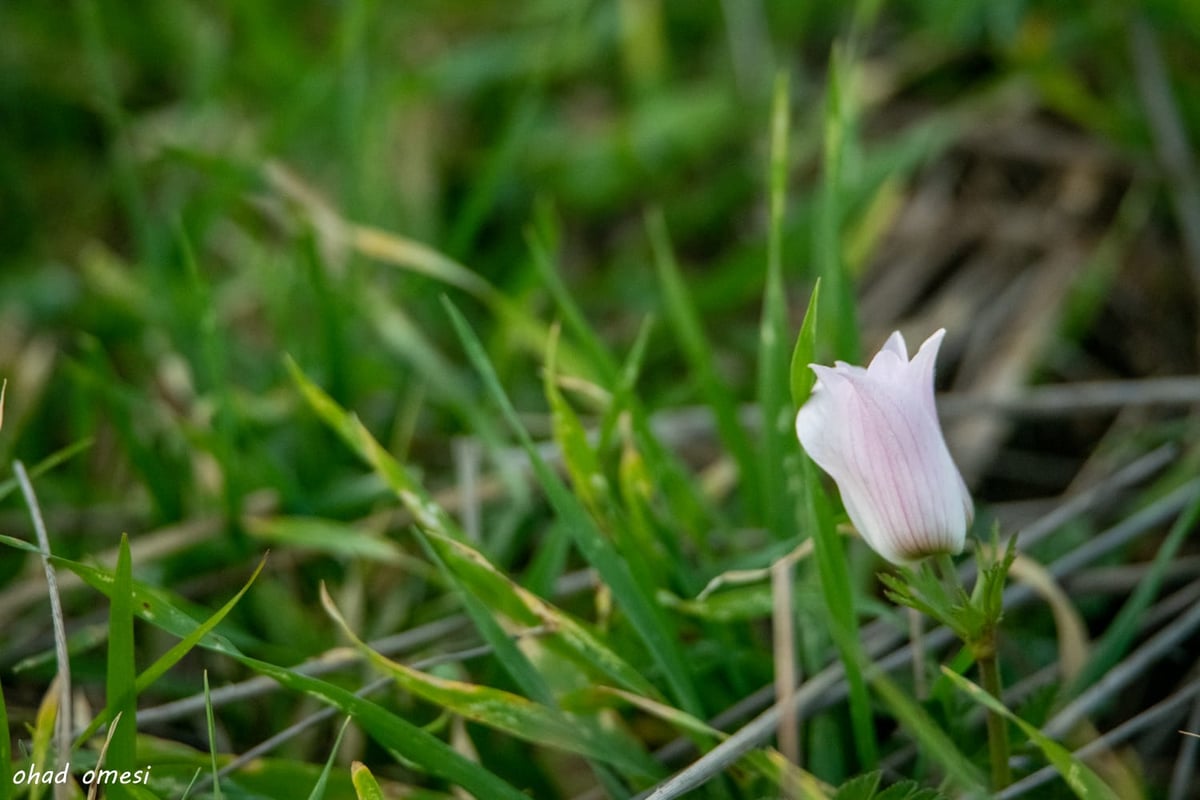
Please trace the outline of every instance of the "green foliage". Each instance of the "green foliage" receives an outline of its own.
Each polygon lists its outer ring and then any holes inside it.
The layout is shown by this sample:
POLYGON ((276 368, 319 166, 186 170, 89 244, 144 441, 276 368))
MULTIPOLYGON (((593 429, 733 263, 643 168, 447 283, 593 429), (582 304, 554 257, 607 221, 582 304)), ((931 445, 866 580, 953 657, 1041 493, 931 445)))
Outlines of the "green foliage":
POLYGON ((942 673, 961 690, 992 712, 1000 715, 1016 724, 1042 752, 1063 778, 1076 796, 1084 800, 1115 800, 1117 796, 1110 787, 1105 784, 1094 771, 1073 755, 1068 749, 1041 733, 1037 728, 1013 714, 1002 702, 965 678, 943 666, 942 673))
MULTIPOLYGON (((110 598, 110 608, 108 632, 108 652, 106 682, 106 705, 117 722, 107 745, 105 764, 109 768, 122 771, 137 770, 136 745, 136 671, 133 627, 134 623, 132 565, 128 536, 122 535, 110 598)), ((116 799, 123 795, 124 786, 109 787, 112 794, 116 799)))
MULTIPOLYGON (((839 504, 793 438, 794 414, 815 385, 808 363, 856 359, 884 322, 855 307, 864 269, 903 268, 890 251, 902 205, 955 178, 941 157, 1000 150, 988 178, 1035 203, 1051 193, 1024 180, 1070 162, 1061 200, 1113 194, 1114 219, 1087 220, 1100 242, 1080 267, 1040 369, 1068 376, 1126 372, 1113 320, 1176 290, 1181 273, 1151 274, 1187 225, 1166 217, 1186 174, 1146 170, 1160 149, 1128 46, 1133 23, 1146 22, 1158 40, 1185 140, 1200 128, 1200 84, 1187 62, 1200 32, 1200 13, 1189 4, 1086 8, 1016 0, 680 4, 658 2, 157 3, 132 16, 119 0, 74 0, 66 17, 30 3, 0 3, 0 376, 8 380, 0 465, 26 459, 45 505, 68 618, 74 693, 106 700, 70 756, 78 766, 97 758, 98 730, 120 713, 106 757, 110 766, 162 766, 152 788, 126 787, 127 796, 206 794, 186 782, 230 762, 212 743, 218 726, 243 753, 319 706, 339 709, 370 741, 327 723, 220 781, 224 797, 448 797, 464 788, 480 797, 573 796, 594 783, 615 797, 641 789, 668 772, 652 755, 681 736, 704 754, 750 717, 717 727, 707 721, 736 707, 746 714, 773 677, 771 586, 756 580, 702 594, 714 577, 761 570, 800 545, 794 607, 805 679, 839 662, 846 667, 845 699, 801 719, 805 774, 765 747, 708 776, 699 795, 773 797, 793 778, 809 798, 897 752, 875 720, 886 709, 930 751, 933 771, 973 788, 983 762, 962 743, 979 740, 949 677, 937 681, 931 715, 903 683, 872 685, 861 636, 889 620, 863 550, 838 533, 839 504), (363 640, 465 615, 472 623, 427 646, 457 665, 416 671, 407 651, 377 662, 408 689, 373 701, 353 696, 363 679, 354 667, 318 679, 292 665, 324 657, 339 642, 317 599, 325 585, 363 640), (209 751, 139 734, 137 713, 204 696, 215 683, 268 675, 283 692, 205 710, 209 751), (989 132, 1014 117, 1033 120, 1034 146, 1010 153, 989 132), (1127 304, 1112 304, 1133 262, 1147 276, 1127 304), (1045 130, 1088 144, 1068 156, 1035 140, 1045 130), (466 437, 481 457, 473 464, 450 446, 466 437), (247 576, 269 546, 272 570, 247 576)), ((26 569, 37 556, 11 506, 0 555, 0 731, 0 796, 15 769, 49 762, 57 696, 50 688, 44 580, 26 569)), ((1053 715, 1052 696, 1079 693, 1135 648, 1200 512, 1193 502, 1161 537, 1110 556, 1112 564, 1158 549, 1129 598, 1087 597, 1087 622, 1110 621, 1074 685, 1047 687, 1020 717, 1041 724, 1053 715)), ((883 578, 889 599, 921 609, 968 639, 998 620, 1006 568, 992 562, 970 596, 925 573, 883 578)), ((1195 438, 1188 421, 1127 425, 1121 414, 1089 466, 1117 463, 1149 441, 1195 438)), ((933 799, 924 758, 911 772, 921 786, 859 774, 837 798, 933 799)), ((1047 667, 1056 656, 1040 610, 1004 620, 1029 650, 1004 667, 1047 667)), ((1046 543, 1061 554, 1090 539, 1102 522, 1088 517, 1046 543)), ((959 280, 955 263, 932 264, 914 298, 959 280)), ((905 312, 901 326, 939 314, 959 314, 953 303, 905 312)), ((1054 765, 1074 769, 1063 751, 1028 735, 1054 765)), ((155 732, 202 729, 180 711, 155 732)), ((1172 348, 1131 338, 1174 370, 1172 348)), ((990 219, 992 211, 966 196, 962 212, 990 219)), ((0 474, 0 502, 17 484, 0 474)))

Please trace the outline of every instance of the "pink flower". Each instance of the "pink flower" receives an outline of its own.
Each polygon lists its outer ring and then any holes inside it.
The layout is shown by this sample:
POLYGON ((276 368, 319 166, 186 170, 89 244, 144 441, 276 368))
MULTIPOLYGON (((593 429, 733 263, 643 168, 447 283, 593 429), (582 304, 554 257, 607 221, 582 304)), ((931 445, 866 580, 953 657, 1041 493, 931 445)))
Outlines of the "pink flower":
POLYGON ((810 457, 836 481, 850 520, 870 546, 891 563, 904 564, 938 553, 960 553, 973 516, 973 505, 968 490, 951 457, 938 421, 933 392, 934 363, 945 332, 942 328, 927 339, 910 362, 902 334, 894 332, 866 369, 837 361, 835 368, 810 364, 818 379, 812 395, 796 416, 797 436, 810 457))

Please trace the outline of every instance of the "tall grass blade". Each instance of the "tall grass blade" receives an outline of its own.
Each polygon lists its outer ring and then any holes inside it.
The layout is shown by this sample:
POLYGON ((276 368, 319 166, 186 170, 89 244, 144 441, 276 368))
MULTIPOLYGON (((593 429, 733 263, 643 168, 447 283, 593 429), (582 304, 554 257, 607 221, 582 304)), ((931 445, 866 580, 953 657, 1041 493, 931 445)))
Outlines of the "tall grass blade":
POLYGON ((1114 791, 1092 770, 1060 744, 1042 733, 1038 728, 1022 719, 1008 709, 1006 705, 969 680, 943 665, 942 674, 957 687, 986 708, 1001 715, 1018 726, 1041 751, 1060 774, 1076 796, 1084 800, 1118 800, 1114 791))
POLYGON ((912 699, 881 671, 871 677, 873 688, 898 721, 908 729, 916 738, 921 750, 939 764, 949 778, 971 797, 986 798, 985 778, 978 768, 962 753, 949 735, 912 699))
MULTIPOLYGON (((133 600, 132 567, 128 535, 122 534, 110 599, 106 686, 105 697, 115 719, 107 747, 107 762, 110 768, 121 771, 136 770, 136 673, 133 626, 133 600)), ((123 786, 115 785, 107 788, 114 798, 124 797, 123 786)))
POLYGON ((782 72, 776 77, 771 118, 771 151, 769 169, 769 221, 766 277, 759 331, 758 367, 758 401, 762 417, 760 477, 764 518, 768 527, 778 540, 794 536, 796 525, 796 505, 789 492, 788 455, 797 451, 795 437, 790 433, 793 414, 789 410, 787 383, 788 365, 785 341, 789 338, 783 276, 783 227, 788 169, 788 145, 790 109, 787 74, 782 72))
POLYGON ((205 711, 206 725, 209 743, 209 751, 211 760, 212 782, 212 789, 214 800, 221 800, 222 796, 220 785, 220 779, 217 762, 217 753, 215 727, 215 720, 211 701, 208 673, 206 669, 203 674, 203 686, 205 697, 205 711))
POLYGON ((340 728, 328 758, 320 775, 307 800, 323 800, 328 780, 347 728, 352 720, 348 716, 340 728))
POLYGON ((567 527, 581 553, 598 572, 628 616, 681 706, 690 713, 701 715, 703 706, 678 644, 677 637, 652 599, 650 589, 637 583, 623 558, 603 536, 578 499, 571 493, 541 456, 507 396, 480 342, 463 317, 450 302, 446 301, 447 310, 469 357, 527 453, 536 476, 556 513, 567 527))
MULTIPOLYGON (((203 622, 199 623, 158 594, 150 591, 135 581, 130 580, 130 595, 135 612, 144 620, 182 638, 138 676, 134 682, 132 698, 124 696, 118 698, 116 706, 110 704, 96 716, 78 741, 85 741, 114 715, 124 704, 133 702, 139 694, 156 681, 197 645, 228 655, 238 655, 238 649, 213 631, 237 604, 257 578, 266 563, 266 555, 240 590, 216 612, 203 622)), ((115 578, 102 570, 62 559, 57 560, 80 576, 87 583, 111 598, 115 578)))
POLYGON ((254 670, 275 680, 285 687, 316 697, 349 715, 382 746, 427 772, 465 789, 481 800, 529 800, 527 796, 480 765, 468 759, 420 727, 347 690, 316 678, 309 677, 270 663, 245 656, 236 656, 237 660, 254 670))
POLYGON ((322 585, 321 601, 325 610, 351 642, 371 663, 407 690, 444 709, 517 738, 550 748, 564 750, 615 766, 626 775, 647 778, 661 774, 661 768, 630 739, 594 728, 580 727, 580 721, 522 697, 499 689, 441 678, 391 660, 369 648, 351 629, 322 585))
POLYGON ((711 344, 704 334, 700 319, 674 255, 666 225, 661 212, 653 212, 647 215, 646 225, 669 320, 691 369, 698 379, 704 399, 713 410, 721 439, 737 463, 750 519, 758 518, 762 510, 759 494, 758 470, 748 436, 739 421, 735 399, 717 370, 711 344))
POLYGON ((830 632, 845 667, 854 740, 861 765, 867 770, 876 768, 878 757, 870 699, 861 667, 866 661, 861 644, 855 599, 842 542, 837 534, 828 499, 820 483, 820 476, 810 458, 803 456, 806 519, 815 543, 815 558, 830 632))
POLYGON ((848 272, 842 241, 842 227, 849 194, 845 172, 850 155, 854 129, 852 93, 853 66, 845 48, 835 46, 831 54, 824 118, 823 177, 818 202, 814 243, 814 260, 826 289, 828 299, 820 339, 833 345, 835 354, 842 359, 856 361, 859 349, 858 328, 855 311, 853 282, 848 272))

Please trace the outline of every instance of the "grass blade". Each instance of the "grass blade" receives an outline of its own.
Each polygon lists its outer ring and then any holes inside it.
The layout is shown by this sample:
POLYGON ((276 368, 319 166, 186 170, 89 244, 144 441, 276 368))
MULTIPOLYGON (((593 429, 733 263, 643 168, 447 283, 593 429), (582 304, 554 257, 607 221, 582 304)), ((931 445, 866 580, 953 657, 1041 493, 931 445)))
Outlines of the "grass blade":
POLYGON ((221 800, 222 794, 220 787, 220 777, 218 771, 215 732, 215 722, 212 704, 211 704, 208 672, 206 669, 203 674, 203 686, 205 697, 206 726, 209 742, 209 750, 211 758, 212 782, 212 789, 214 800, 221 800))
POLYGON ((853 587, 851 583, 842 542, 836 531, 827 496, 821 486, 819 476, 813 462, 805 454, 802 461, 804 476, 806 518, 815 543, 815 558, 831 635, 845 666, 853 731, 857 754, 863 767, 868 770, 876 768, 878 757, 870 700, 862 670, 865 659, 862 649, 853 587))
POLYGON ((872 686, 881 699, 891 710, 893 714, 916 738, 923 753, 927 754, 940 764, 947 776, 973 797, 984 798, 986 794, 984 777, 977 767, 961 752, 947 733, 914 701, 910 698, 885 674, 879 672, 871 678, 872 686))
POLYGON ((702 715, 702 704, 677 643, 677 638, 644 587, 637 583, 624 560, 603 536, 578 500, 570 492, 541 456, 500 384, 499 379, 478 339, 455 307, 446 300, 447 310, 467 353, 525 449, 537 478, 556 513, 563 521, 585 559, 596 568, 628 615, 631 623, 645 644, 679 703, 690 713, 702 715))
MULTIPOLYGON (((133 592, 131 559, 128 535, 122 534, 110 600, 106 686, 106 700, 115 717, 107 748, 107 762, 112 770, 129 771, 136 769, 136 673, 133 626, 133 592)), ((124 786, 109 787, 114 797, 121 797, 124 786)))
POLYGON ((816 230, 813 239, 818 274, 827 288, 829 313, 823 316, 824 325, 820 341, 834 344, 835 355, 853 362, 857 360, 859 345, 854 299, 853 283, 848 273, 842 239, 842 221, 848 201, 845 173, 851 152, 850 146, 854 133, 853 107, 851 100, 853 66, 845 49, 835 45, 831 56, 824 119, 823 178, 817 207, 816 230))
POLYGON ((12 768, 11 738, 9 732, 8 719, 2 684, 0 684, 0 786, 11 786, 12 768))
POLYGON ((337 754, 340 748, 342 740, 352 718, 347 717, 340 729, 330 753, 318 780, 309 796, 308 800, 321 800, 324 796, 329 776, 336 759, 337 754))
POLYGON ((539 275, 558 307, 568 330, 582 345, 582 352, 587 355, 597 374, 607 386, 612 387, 618 379, 618 369, 612 354, 595 332, 563 282, 553 263, 545 245, 533 229, 527 229, 526 239, 539 275))
POLYGON ((1193 533, 1200 514, 1200 497, 1196 497, 1178 516, 1157 552, 1150 568, 1095 645, 1088 662, 1072 684, 1074 694, 1091 685, 1118 663, 1138 633, 1143 615, 1160 589, 1166 572, 1184 540, 1193 533))
POLYGON ((1083 800, 1117 800, 1117 795, 1100 779, 1098 775, 1061 745, 1042 733, 1034 726, 1013 713, 1002 703, 979 686, 943 665, 941 673, 957 687, 986 708, 1001 715, 1018 726, 1041 751, 1062 776, 1075 795, 1083 800))
POLYGON ((527 796, 480 765, 466 758, 426 731, 345 689, 273 664, 244 656, 236 656, 237 660, 254 670, 275 680, 285 687, 314 696, 348 714, 382 746, 429 773, 467 790, 481 800, 528 800, 527 796))
POLYGON ((814 362, 816 355, 816 335, 821 281, 819 277, 813 287, 805 315, 793 350, 790 367, 790 388, 793 405, 796 412, 807 401, 816 382, 816 377, 809 365, 814 362))
POLYGON ((582 728, 565 715, 515 694, 494 688, 441 678, 388 659, 365 645, 351 629, 322 585, 321 602, 327 613, 357 649, 375 666, 407 690, 453 713, 513 736, 548 748, 565 750, 590 759, 611 764, 628 775, 649 778, 661 774, 661 768, 630 740, 616 735, 600 733, 599 727, 582 728))
MULTIPOLYGON (((557 633, 545 640, 550 643, 560 642, 579 659, 604 675, 635 691, 653 695, 654 690, 639 672, 622 660, 571 617, 512 581, 466 542, 456 523, 371 435, 356 418, 346 412, 289 361, 293 378, 312 408, 388 485, 417 521, 431 552, 448 566, 447 576, 461 589, 469 611, 473 608, 485 614, 489 626, 496 625, 492 615, 496 610, 522 625, 548 625, 557 633)), ((525 677, 513 677, 528 695, 552 705, 552 699, 540 676, 517 649, 513 656, 524 661, 527 666, 505 665, 525 677)), ((496 642, 487 637, 501 659, 513 644, 498 626, 496 642)))
POLYGON ((793 413, 789 413, 788 400, 784 383, 789 372, 785 348, 788 326, 782 271, 783 221, 786 199, 789 115, 787 74, 781 72, 776 78, 772 111, 771 153, 769 171, 770 216, 766 278, 759 333, 758 366, 758 401, 762 416, 760 477, 763 515, 767 526, 778 540, 794 536, 796 527, 795 504, 789 493, 789 470, 784 466, 788 455, 797 452, 796 439, 791 433, 793 413))
MULTIPOLYGON (((130 581, 132 602, 137 614, 150 623, 181 637, 179 641, 136 678, 133 688, 134 698, 121 698, 116 706, 134 701, 139 694, 156 681, 196 646, 201 646, 232 656, 239 655, 238 650, 223 638, 212 632, 237 604, 260 574, 266 563, 265 555, 255 570, 240 590, 216 612, 202 623, 197 623, 188 615, 156 594, 148 592, 136 582, 130 581), (171 620, 170 626, 163 622, 167 619, 171 620)), ((57 559, 106 596, 112 597, 114 579, 104 571, 61 559, 57 559)), ((111 703, 96 716, 78 741, 85 741, 120 709, 111 703)))
MULTIPOLYGON (((91 447, 94 441, 91 437, 87 437, 60 449, 27 470, 27 474, 31 479, 35 479, 87 449, 91 447)), ((5 498, 19 487, 18 480, 14 477, 0 482, 0 501, 5 498)))
MULTIPOLYGON (((48 764, 56 720, 59 713, 60 678, 56 675, 47 690, 37 710, 32 736, 30 766, 48 764)), ((45 783, 30 783, 29 800, 40 800, 45 783)))
POLYGON ((762 511, 758 496, 757 466, 747 434, 739 422, 735 400, 718 372, 712 355, 713 349, 703 332, 699 316, 675 259, 664 219, 659 211, 648 215, 646 223, 669 319, 693 373, 697 376, 706 402, 712 407, 721 439, 737 463, 751 518, 762 511))
POLYGON ((351 778, 358 800, 386 800, 382 790, 367 766, 360 762, 354 761, 351 767, 351 778))

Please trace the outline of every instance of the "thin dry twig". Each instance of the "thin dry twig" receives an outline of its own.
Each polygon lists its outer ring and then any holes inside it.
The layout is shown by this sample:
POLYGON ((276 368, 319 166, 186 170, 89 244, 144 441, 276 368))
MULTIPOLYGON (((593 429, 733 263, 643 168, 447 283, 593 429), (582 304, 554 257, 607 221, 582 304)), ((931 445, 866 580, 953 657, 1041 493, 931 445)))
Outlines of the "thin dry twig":
POLYGON ((1129 29, 1130 45, 1136 82, 1147 117, 1163 176, 1169 187, 1189 264, 1193 286, 1200 302, 1200 181, 1179 110, 1171 89, 1166 66, 1154 32, 1145 19, 1138 15, 1129 29))
POLYGON ((1186 800, 1194 787, 1194 771, 1197 755, 1200 750, 1200 735, 1191 731, 1200 730, 1200 697, 1193 704, 1187 722, 1187 730, 1178 731, 1184 736, 1173 772, 1168 800, 1186 800))
POLYGON ((1195 605, 1111 669, 1101 678, 1055 715, 1042 729, 1045 734, 1052 737, 1062 737, 1102 705, 1117 697, 1121 689, 1142 675, 1160 658, 1200 627, 1200 605, 1195 605))
MULTIPOLYGON (((1180 713, 1184 704, 1200 696, 1200 680, 1195 680, 1182 689, 1073 752, 1076 758, 1085 759, 1099 752, 1110 749, 1141 731, 1163 722, 1180 713)), ((995 796, 994 800, 1010 800, 1023 795, 1058 776, 1058 771, 1052 766, 1047 766, 1014 783, 995 796)))
MULTIPOLYGON (((54 635, 60 695, 58 713, 55 726, 56 763, 59 770, 65 769, 69 762, 71 749, 72 701, 71 677, 64 618, 55 570, 50 560, 51 554, 49 540, 36 495, 23 463, 17 459, 14 463, 14 470, 30 513, 37 539, 48 589, 54 635)), ((67 784, 55 783, 55 800, 65 800, 69 796, 67 784)))
MULTIPOLYGON (((779 750, 791 764, 800 764, 799 712, 792 700, 795 687, 800 677, 796 659, 793 602, 793 571, 791 562, 785 558, 778 561, 771 569, 773 642, 776 694, 784 708, 780 716, 777 734, 779 750)), ((788 776, 784 775, 785 784, 782 788, 782 796, 789 799, 795 795, 796 787, 788 784, 788 776)))

